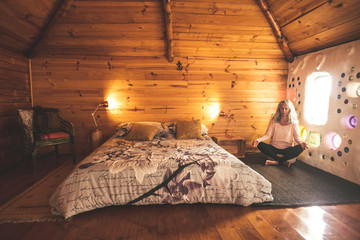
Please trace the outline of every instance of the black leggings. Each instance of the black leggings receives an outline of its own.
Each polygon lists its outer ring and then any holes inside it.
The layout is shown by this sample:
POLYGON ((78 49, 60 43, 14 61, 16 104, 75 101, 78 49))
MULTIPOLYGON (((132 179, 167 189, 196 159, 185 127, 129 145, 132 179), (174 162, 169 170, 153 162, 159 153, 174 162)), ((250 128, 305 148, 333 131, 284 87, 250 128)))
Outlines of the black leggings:
POLYGON ((257 147, 261 152, 279 162, 280 163, 282 163, 290 159, 292 159, 296 157, 302 153, 303 151, 301 145, 298 145, 294 146, 284 149, 279 149, 269 144, 262 142, 260 142, 257 147), (283 155, 283 157, 280 157, 276 155, 279 154, 283 155))

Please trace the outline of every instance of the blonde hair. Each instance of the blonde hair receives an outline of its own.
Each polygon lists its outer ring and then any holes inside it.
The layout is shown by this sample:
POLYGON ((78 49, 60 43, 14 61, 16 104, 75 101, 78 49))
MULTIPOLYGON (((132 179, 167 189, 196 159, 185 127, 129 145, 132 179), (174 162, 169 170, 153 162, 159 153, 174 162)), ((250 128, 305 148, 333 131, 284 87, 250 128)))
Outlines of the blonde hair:
POLYGON ((289 113, 287 117, 287 123, 289 124, 298 123, 298 120, 296 111, 294 107, 294 106, 290 100, 284 100, 280 102, 279 103, 276 112, 273 118, 276 122, 280 122, 281 118, 281 116, 280 107, 283 105, 287 105, 289 109, 289 113))

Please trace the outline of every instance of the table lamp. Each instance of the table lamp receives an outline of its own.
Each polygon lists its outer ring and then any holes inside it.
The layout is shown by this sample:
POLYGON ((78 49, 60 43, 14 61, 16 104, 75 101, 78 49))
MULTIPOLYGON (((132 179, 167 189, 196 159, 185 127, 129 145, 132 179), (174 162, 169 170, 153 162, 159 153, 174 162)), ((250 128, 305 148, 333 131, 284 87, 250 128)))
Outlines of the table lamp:
POLYGON ((97 147, 102 144, 103 140, 103 136, 102 132, 98 129, 98 127, 95 116, 95 112, 101 107, 103 107, 107 108, 108 107, 108 103, 106 100, 105 102, 97 104, 96 108, 95 109, 91 114, 95 124, 96 128, 96 129, 91 135, 91 147, 93 151, 97 147))

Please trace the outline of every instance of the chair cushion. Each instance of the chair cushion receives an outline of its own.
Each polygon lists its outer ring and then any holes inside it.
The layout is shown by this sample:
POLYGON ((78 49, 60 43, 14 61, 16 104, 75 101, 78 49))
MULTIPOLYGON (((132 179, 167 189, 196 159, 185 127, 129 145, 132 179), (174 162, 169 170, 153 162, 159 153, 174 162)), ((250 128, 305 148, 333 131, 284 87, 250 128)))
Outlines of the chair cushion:
POLYGON ((51 132, 53 133, 44 134, 40 136, 40 139, 43 140, 48 140, 52 139, 65 138, 70 137, 70 134, 66 132, 51 132))

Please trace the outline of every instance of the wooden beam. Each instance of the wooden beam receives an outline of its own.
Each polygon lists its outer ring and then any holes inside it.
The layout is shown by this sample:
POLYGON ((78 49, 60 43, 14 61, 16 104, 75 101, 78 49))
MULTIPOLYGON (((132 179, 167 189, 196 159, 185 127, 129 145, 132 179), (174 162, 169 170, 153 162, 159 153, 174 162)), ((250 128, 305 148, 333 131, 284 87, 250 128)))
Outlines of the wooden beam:
POLYGON ((28 58, 32 58, 36 52, 36 51, 47 36, 53 27, 63 16, 67 15, 70 11, 70 9, 74 0, 60 0, 59 6, 55 12, 51 17, 49 21, 45 26, 43 31, 35 42, 30 49, 25 53, 28 58))
POLYGON ((172 25, 173 25, 172 19, 171 0, 162 0, 164 14, 166 31, 166 37, 165 41, 166 51, 166 55, 169 62, 172 62, 174 58, 173 36, 173 29, 172 25))
POLYGON ((281 31, 280 26, 274 16, 272 12, 270 11, 269 6, 266 0, 257 0, 257 2, 259 6, 264 13, 272 28, 279 44, 279 45, 285 56, 288 61, 291 62, 295 59, 292 52, 288 44, 288 41, 281 31))

